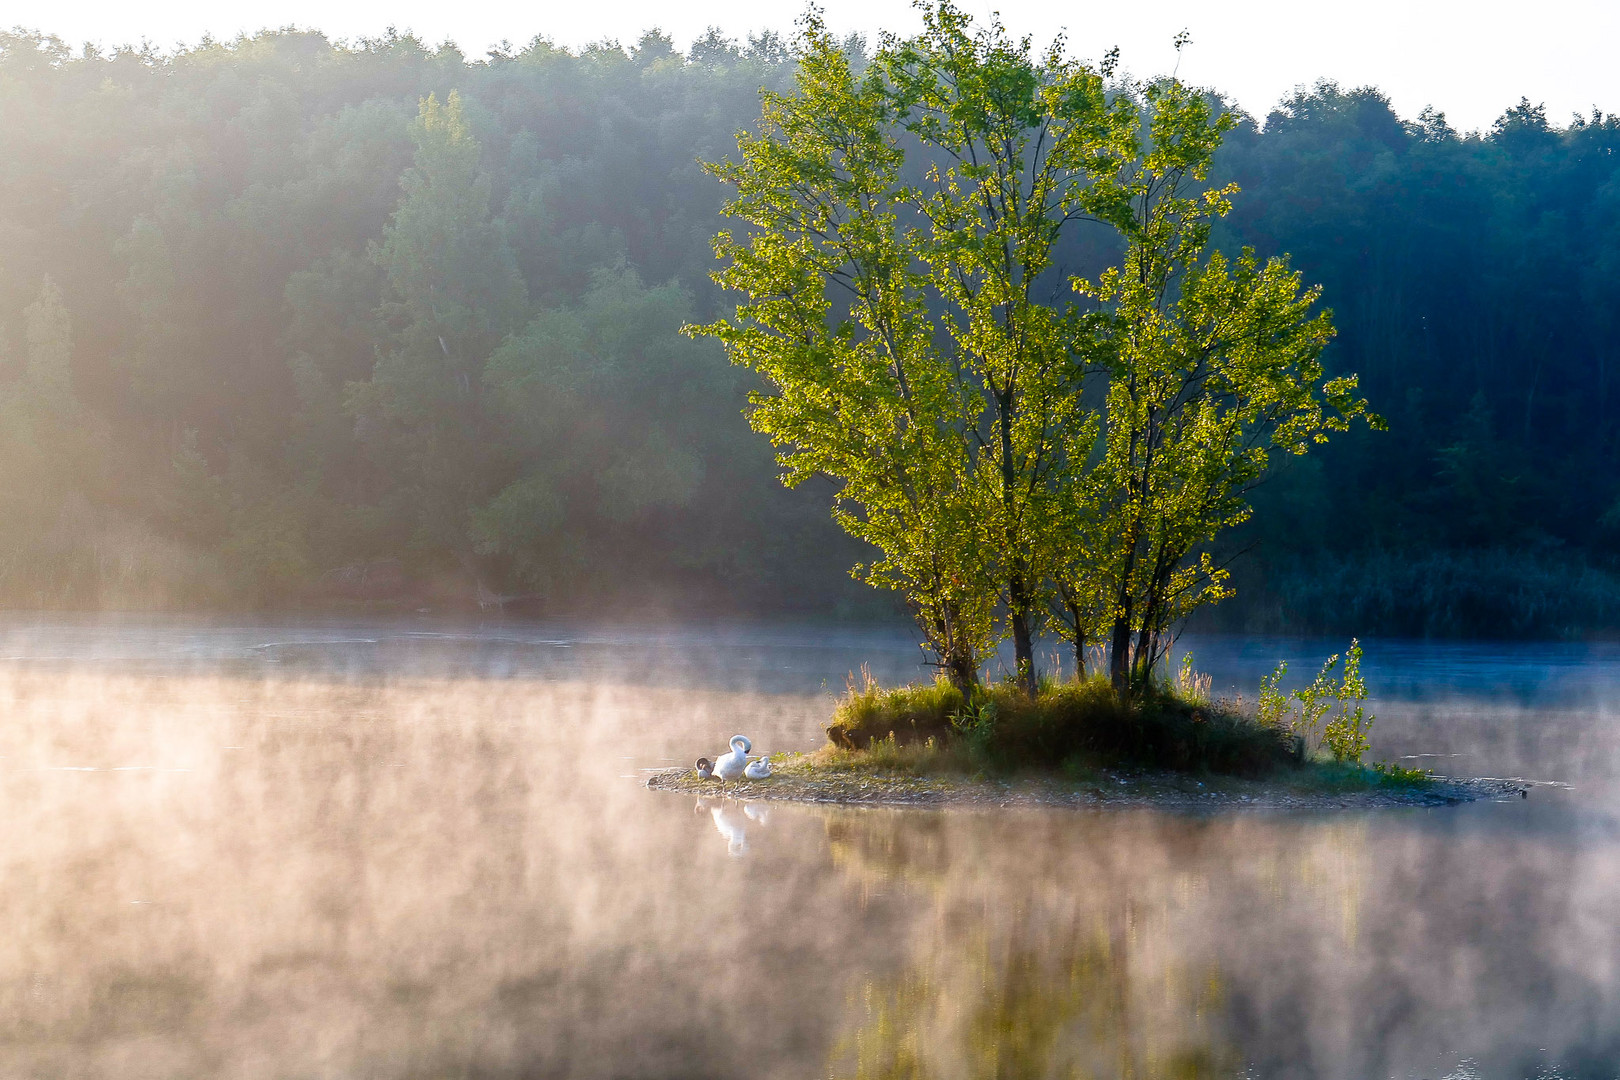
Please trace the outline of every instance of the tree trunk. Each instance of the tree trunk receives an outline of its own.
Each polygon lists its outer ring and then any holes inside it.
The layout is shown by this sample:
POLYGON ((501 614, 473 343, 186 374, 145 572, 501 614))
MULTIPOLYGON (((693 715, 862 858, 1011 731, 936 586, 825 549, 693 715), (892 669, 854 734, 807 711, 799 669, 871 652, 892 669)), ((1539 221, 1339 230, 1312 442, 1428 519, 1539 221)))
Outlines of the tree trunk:
POLYGON ((1169 571, 1170 562, 1161 546, 1157 557, 1148 595, 1142 615, 1134 659, 1133 685, 1138 694, 1146 692, 1151 687, 1151 673, 1156 663, 1165 613, 1168 607, 1169 571))
POLYGON ((1157 583, 1155 579, 1155 591, 1151 593, 1142 613, 1133 658, 1131 679, 1134 693, 1143 693, 1149 688, 1151 672, 1154 665, 1155 627, 1161 611, 1158 598, 1157 583))
POLYGON ((1038 683, 1033 659, 1032 640, 1028 603, 1012 609, 1011 618, 1015 648, 1015 660, 1018 682, 1028 698, 1033 701, 1037 697, 1038 683))
POLYGON ((1115 618, 1110 646, 1110 673, 1113 689, 1121 702, 1128 702, 1131 697, 1131 627, 1134 611, 1131 583, 1136 564, 1138 538, 1141 531, 1140 519, 1132 518, 1125 539, 1124 556, 1116 591, 1115 618))
POLYGON ((961 639, 950 614, 934 616, 933 626, 928 626, 925 619, 923 629, 937 656, 939 668, 966 699, 978 685, 978 667, 977 658, 961 639))
POLYGON ((1155 660, 1155 651, 1157 647, 1156 635, 1146 624, 1138 633, 1133 666, 1134 670, 1132 681, 1137 693, 1145 693, 1150 687, 1151 673, 1155 660))
POLYGON ((1130 695, 1131 621, 1128 601, 1115 619, 1110 646, 1110 675, 1113 688, 1121 701, 1129 700, 1130 695))
POLYGON ((977 685, 977 665, 974 659, 957 654, 945 657, 944 668, 947 677, 965 699, 971 698, 973 692, 977 685))
POLYGON ((1076 682, 1083 682, 1086 676, 1085 659, 1086 635, 1078 607, 1070 605, 1070 611, 1073 618, 1072 631, 1076 682))

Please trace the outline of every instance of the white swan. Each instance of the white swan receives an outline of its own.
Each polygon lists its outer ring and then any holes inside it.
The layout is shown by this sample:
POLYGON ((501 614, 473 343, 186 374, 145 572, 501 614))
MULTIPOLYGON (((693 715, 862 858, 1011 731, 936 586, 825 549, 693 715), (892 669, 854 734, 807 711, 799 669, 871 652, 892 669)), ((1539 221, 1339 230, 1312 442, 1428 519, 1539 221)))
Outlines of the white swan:
POLYGON ((745 770, 746 778, 753 780, 761 780, 771 776, 771 765, 769 759, 762 757, 749 763, 745 770))
POLYGON ((695 771, 699 778, 706 780, 713 778, 713 767, 711 762, 705 757, 701 757, 697 759, 695 766, 695 771))
POLYGON ((743 776, 748 764, 748 753, 751 749, 751 741, 741 734, 732 736, 730 743, 732 753, 721 756, 714 762, 712 770, 714 776, 725 782, 739 779, 743 776))

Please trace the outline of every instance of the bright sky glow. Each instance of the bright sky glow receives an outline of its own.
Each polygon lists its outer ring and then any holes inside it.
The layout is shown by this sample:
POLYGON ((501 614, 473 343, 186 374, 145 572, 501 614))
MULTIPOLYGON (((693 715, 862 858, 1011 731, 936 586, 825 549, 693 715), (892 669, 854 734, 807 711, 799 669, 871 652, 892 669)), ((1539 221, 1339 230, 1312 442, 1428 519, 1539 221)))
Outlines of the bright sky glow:
MULTIPOLYGON (((1163 74, 1176 64, 1171 39, 1185 27, 1193 39, 1179 66, 1184 79, 1221 90, 1260 116, 1295 86, 1330 77, 1346 86, 1375 85, 1388 94, 1400 114, 1409 118, 1432 103, 1460 130, 1482 129, 1522 96, 1547 104, 1549 116, 1562 125, 1573 112, 1620 110, 1620 72, 1611 55, 1620 36, 1620 4, 1612 0, 1544 0, 1530 5, 1500 1, 1372 0, 1332 4, 1302 0, 1161 0, 1148 4, 1076 4, 1037 0, 966 0, 965 7, 979 17, 999 8, 1010 29, 1044 40, 1066 26, 1074 53, 1091 59, 1119 44, 1125 69, 1139 75, 1163 74)), ((122 0, 28 0, 0 7, 0 24, 15 24, 60 36, 75 46, 88 40, 106 46, 148 41, 161 48, 286 24, 319 29, 336 39, 376 35, 391 25, 434 43, 452 39, 472 58, 503 39, 520 45, 538 34, 569 47, 612 38, 629 45, 649 26, 664 29, 683 48, 711 23, 736 38, 767 28, 790 33, 799 5, 720 0, 688 5, 637 0, 499 5, 420 0, 243 0, 228 4, 175 0, 143 5, 122 0)), ((912 31, 919 22, 907 0, 823 0, 829 23, 840 32, 912 31)))

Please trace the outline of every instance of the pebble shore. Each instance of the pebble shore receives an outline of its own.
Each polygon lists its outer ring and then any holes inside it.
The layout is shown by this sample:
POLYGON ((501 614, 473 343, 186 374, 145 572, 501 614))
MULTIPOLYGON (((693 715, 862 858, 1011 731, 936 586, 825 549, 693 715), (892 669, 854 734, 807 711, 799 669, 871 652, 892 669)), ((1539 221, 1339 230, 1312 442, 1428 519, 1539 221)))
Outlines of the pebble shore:
POLYGON ((1291 810, 1364 809, 1405 806, 1434 807, 1478 801, 1527 798, 1534 783, 1517 779, 1437 777, 1426 785, 1380 787, 1349 791, 1321 791, 1278 783, 1162 772, 1101 772, 1080 782, 1051 778, 1008 780, 969 777, 888 775, 790 764, 765 780, 726 783, 700 777, 688 767, 652 771, 645 782, 648 789, 750 800, 775 800, 819 804, 930 807, 981 807, 1160 808, 1178 810, 1291 810))

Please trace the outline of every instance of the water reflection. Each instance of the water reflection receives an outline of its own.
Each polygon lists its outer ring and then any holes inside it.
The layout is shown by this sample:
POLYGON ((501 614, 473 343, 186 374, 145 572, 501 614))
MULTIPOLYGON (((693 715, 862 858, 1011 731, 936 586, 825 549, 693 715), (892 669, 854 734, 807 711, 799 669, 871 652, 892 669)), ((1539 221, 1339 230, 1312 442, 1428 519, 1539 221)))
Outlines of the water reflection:
MULTIPOLYGON (((1419 712, 1376 731, 1433 752, 1464 752, 1484 771, 1514 760, 1547 777, 1580 776, 1575 792, 1534 793, 1526 803, 1352 815, 1309 815, 837 810, 646 792, 639 769, 683 763, 742 729, 774 749, 815 745, 828 701, 803 655, 778 684, 761 675, 706 685, 688 670, 463 670, 275 664, 0 663, 0 1077, 742 1077, 1464 1077, 1613 1079, 1620 1056, 1620 831, 1611 704, 1542 714, 1490 699, 1419 712)), ((192 653, 210 658, 252 637, 237 627, 224 645, 201 630, 192 653)))
POLYGON ((701 814, 706 812, 710 814, 717 830, 726 841, 728 854, 734 857, 741 857, 747 854, 747 833, 750 822, 764 826, 769 821, 769 807, 759 803, 738 803, 729 799, 704 797, 698 799, 695 805, 695 812, 701 814))
POLYGON ((1613 1077, 1620 1010, 1616 981, 1612 834, 1602 853, 1481 822, 1404 814, 1325 820, 1262 817, 1191 819, 1144 813, 1110 815, 898 814, 842 813, 824 817, 834 859, 863 908, 909 911, 905 958, 897 967, 854 978, 829 1071, 839 1077, 1210 1077, 1529 1076, 1613 1077))
MULTIPOLYGON (((825 827, 838 864, 863 896, 896 884, 920 910, 909 962, 898 972, 862 979, 851 996, 849 1028, 833 1054, 832 1074, 852 1078, 1214 1077, 1239 1075, 1246 1061, 1232 1041, 1226 1010, 1230 993, 1218 932, 1224 920, 1208 921, 1226 869, 1203 859, 1211 825, 1143 816, 1105 822, 1032 812, 1008 829, 1006 815, 917 814, 829 814, 825 827)), ((1343 942, 1353 939, 1359 906, 1358 827, 1352 824, 1302 847, 1278 845, 1252 852, 1254 881, 1279 900, 1325 907, 1343 942)))

